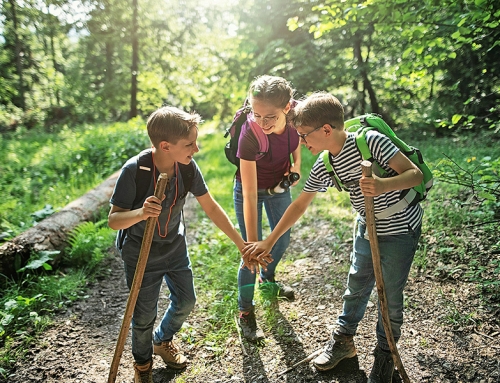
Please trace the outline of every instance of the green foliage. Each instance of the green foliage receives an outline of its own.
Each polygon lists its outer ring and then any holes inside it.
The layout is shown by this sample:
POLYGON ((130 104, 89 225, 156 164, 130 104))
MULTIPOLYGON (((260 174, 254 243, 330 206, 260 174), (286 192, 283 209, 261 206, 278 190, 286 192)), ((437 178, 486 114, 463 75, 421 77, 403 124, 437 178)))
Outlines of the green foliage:
POLYGON ((70 246, 65 253, 64 259, 64 265, 73 268, 84 268, 89 273, 95 270, 95 269, 105 257, 109 246, 113 241, 117 233, 108 227, 106 218, 96 223, 90 222, 85 222, 77 226, 68 237, 68 241, 70 246))
POLYGON ((18 274, 30 270, 36 270, 42 268, 46 271, 52 270, 52 266, 50 264, 51 261, 53 261, 54 257, 60 253, 60 251, 42 251, 39 253, 33 253, 25 266, 17 270, 18 274))
POLYGON ((17 358, 22 358, 29 349, 30 344, 35 336, 50 324, 52 316, 57 310, 62 309, 83 296, 83 290, 88 276, 79 271, 66 275, 60 274, 47 275, 33 274, 24 274, 23 279, 16 282, 9 282, 3 285, 2 293, 0 297, 0 368, 7 370, 13 366, 17 358))
POLYGON ((500 14, 500 7, 492 1, 460 3, 453 0, 443 2, 427 1, 337 1, 329 0, 319 4, 314 4, 310 12, 297 11, 295 16, 289 19, 289 26, 293 31, 307 30, 312 33, 329 57, 334 57, 328 65, 333 76, 327 87, 344 100, 350 114, 360 114, 370 111, 381 112, 385 117, 429 131, 439 130, 440 135, 456 129, 491 129, 498 133, 499 126, 498 101, 499 78, 498 67, 494 63, 498 54, 498 17, 492 16, 500 14))
POLYGON ((487 209, 491 211, 495 217, 500 217, 500 157, 494 159, 490 156, 484 157, 480 160, 475 156, 467 158, 463 163, 459 163, 447 155, 446 158, 440 161, 436 166, 434 174, 444 182, 465 187, 472 197, 487 209))
POLYGON ((27 131, 22 129, 0 137, 0 194, 4 196, 0 202, 0 232, 5 240, 18 234, 99 184, 108 176, 119 169, 126 160, 148 146, 149 142, 143 120, 135 119, 125 123, 119 123, 109 126, 82 126, 75 128, 63 127, 56 135, 35 130, 27 131))
POLYGON ((26 266, 19 270, 20 276, 16 281, 5 281, 2 285, 2 293, 0 297, 0 344, 3 348, 0 352, 0 369, 6 370, 11 367, 17 358, 21 358, 29 348, 29 344, 36 335, 51 323, 52 316, 59 310, 63 310, 77 300, 83 298, 88 280, 93 278, 99 271, 98 266, 106 255, 109 248, 112 244, 116 232, 105 226, 107 220, 104 218, 96 223, 89 222, 78 226, 69 236, 70 247, 66 251, 62 265, 58 265, 57 273, 50 264, 59 251, 34 253, 26 266), (63 273, 59 267, 65 267, 63 273))
POLYGON ((496 305, 500 300, 500 285, 498 281, 498 265, 500 261, 500 242, 498 238, 499 206, 498 208, 499 164, 500 154, 496 140, 487 134, 478 138, 476 134, 465 134, 457 135, 451 139, 437 139, 423 136, 419 137, 405 136, 410 132, 402 132, 402 138, 420 148, 434 173, 436 184, 423 204, 425 211, 423 233, 415 258, 415 267, 418 272, 430 273, 438 278, 467 281, 475 286, 483 301, 496 305))
POLYGON ((126 121, 130 114, 132 93, 136 94, 139 115, 146 116, 164 103, 200 112, 204 118, 226 121, 243 100, 248 84, 256 75, 269 74, 284 76, 294 84, 298 97, 316 90, 329 90, 342 99, 349 117, 370 111, 379 112, 397 125, 411 126, 420 131, 445 135, 457 130, 489 130, 497 134, 500 130, 499 87, 500 71, 497 61, 500 45, 498 22, 500 11, 499 3, 490 0, 444 1, 391 0, 306 2, 299 0, 262 0, 222 2, 174 1, 159 3, 149 0, 139 0, 137 31, 132 20, 132 8, 124 2, 98 0, 91 6, 81 6, 83 15, 65 18, 67 3, 55 3, 48 7, 38 3, 4 2, 0 8, 3 19, 0 60, 0 130, 44 125, 48 130, 61 123, 76 124, 99 121, 126 121), (137 73, 132 73, 132 44, 136 36, 139 65, 137 73), (138 91, 131 91, 131 75, 137 75, 138 91), (17 26, 13 22, 13 14, 17 15, 17 26))

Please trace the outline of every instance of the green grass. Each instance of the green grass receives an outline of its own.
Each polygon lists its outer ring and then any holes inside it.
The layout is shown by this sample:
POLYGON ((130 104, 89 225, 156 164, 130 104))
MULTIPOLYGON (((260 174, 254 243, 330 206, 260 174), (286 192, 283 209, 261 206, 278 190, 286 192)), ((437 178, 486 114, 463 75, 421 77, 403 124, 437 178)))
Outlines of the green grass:
POLYGON ((120 168, 124 161, 147 146, 149 142, 145 133, 144 123, 140 120, 133 120, 127 123, 118 123, 113 125, 70 127, 63 127, 55 134, 37 130, 28 131, 22 130, 0 136, 0 194, 3 198, 0 202, 0 238, 8 239, 24 231, 44 217, 44 211, 56 211, 102 182, 108 176, 120 168))

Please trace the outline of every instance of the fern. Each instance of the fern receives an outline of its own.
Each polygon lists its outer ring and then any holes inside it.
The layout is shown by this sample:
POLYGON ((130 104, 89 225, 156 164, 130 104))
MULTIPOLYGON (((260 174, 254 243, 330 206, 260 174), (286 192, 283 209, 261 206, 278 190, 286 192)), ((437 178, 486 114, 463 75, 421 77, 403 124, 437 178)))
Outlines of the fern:
POLYGON ((77 226, 69 235, 68 240, 70 246, 67 250, 64 259, 65 264, 70 267, 74 267, 78 268, 83 267, 93 270, 98 263, 104 258, 107 250, 113 244, 114 231, 105 225, 106 220, 102 220, 96 223, 90 222, 85 222, 77 226))

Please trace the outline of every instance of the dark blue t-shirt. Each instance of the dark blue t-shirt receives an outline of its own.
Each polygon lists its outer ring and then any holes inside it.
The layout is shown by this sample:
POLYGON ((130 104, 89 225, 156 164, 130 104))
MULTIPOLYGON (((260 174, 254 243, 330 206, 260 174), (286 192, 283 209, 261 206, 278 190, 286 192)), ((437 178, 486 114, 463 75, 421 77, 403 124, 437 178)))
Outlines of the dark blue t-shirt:
MULTIPOLYGON (((177 167, 176 175, 169 180, 165 193, 166 197, 162 203, 162 211, 158 219, 158 224, 155 230, 148 263, 155 261, 154 257, 159 257, 167 251, 162 247, 171 245, 180 240, 185 241, 185 229, 181 219, 185 198, 179 200, 178 197, 184 193, 184 186, 181 173, 177 167)), ((132 206, 136 196, 137 155, 126 162, 117 181, 109 203, 123 209, 131 209, 141 207, 147 197, 154 195, 155 183, 152 175, 148 191, 144 197, 138 202, 136 206, 132 206)), ((122 259, 128 264, 136 265, 142 240, 147 221, 143 220, 128 228, 123 242, 122 259)), ((194 168, 194 177, 189 191, 196 197, 202 196, 209 191, 197 163, 193 160, 194 168)), ((155 167, 156 180, 160 174, 155 167)))

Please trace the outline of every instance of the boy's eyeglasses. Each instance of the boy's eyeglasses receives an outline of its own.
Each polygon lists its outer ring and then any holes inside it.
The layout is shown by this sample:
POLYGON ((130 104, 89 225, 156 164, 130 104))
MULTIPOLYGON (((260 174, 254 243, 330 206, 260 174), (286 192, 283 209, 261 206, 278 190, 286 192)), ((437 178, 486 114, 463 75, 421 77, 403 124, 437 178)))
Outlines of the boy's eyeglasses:
POLYGON ((256 117, 252 111, 249 118, 258 124, 260 125, 258 126, 264 127, 277 121, 279 117, 279 114, 278 116, 270 117, 263 118, 263 117, 256 117))
POLYGON ((325 125, 321 125, 323 126, 320 126, 316 128, 310 132, 308 133, 302 134, 297 131, 297 133, 302 140, 307 144, 307 142, 306 137, 312 133, 322 128, 325 125))

